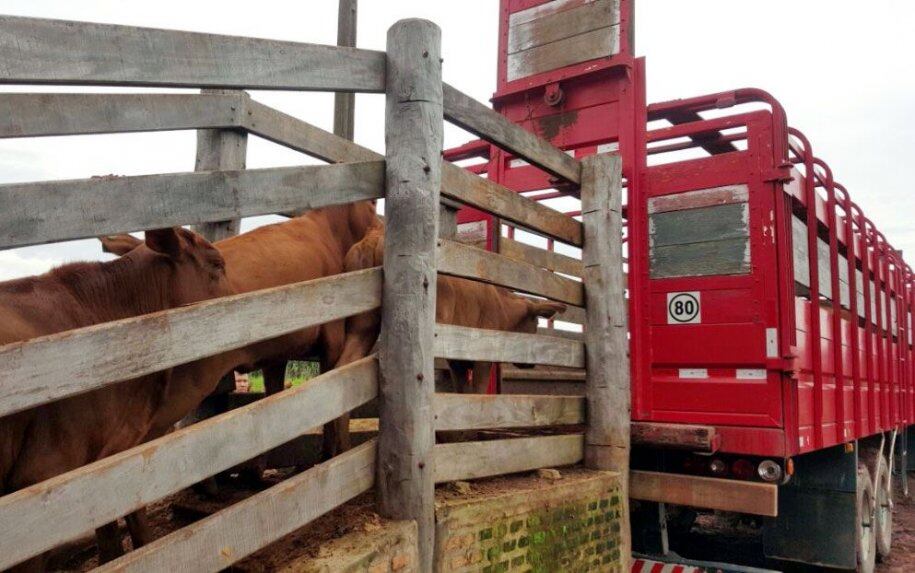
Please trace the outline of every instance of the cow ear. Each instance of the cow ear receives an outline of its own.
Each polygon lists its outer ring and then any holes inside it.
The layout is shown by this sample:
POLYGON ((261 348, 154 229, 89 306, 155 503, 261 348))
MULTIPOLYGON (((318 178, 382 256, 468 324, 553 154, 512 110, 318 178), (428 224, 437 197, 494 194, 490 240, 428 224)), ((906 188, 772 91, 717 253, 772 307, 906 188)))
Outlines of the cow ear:
POLYGON ((176 228, 168 228, 164 229, 149 230, 145 232, 145 244, 152 250, 171 257, 177 257, 181 252, 181 239, 176 228))
POLYGON ((533 314, 539 317, 548 319, 553 318, 556 314, 564 312, 567 308, 565 304, 557 302, 551 302, 545 301, 543 302, 531 302, 532 310, 533 314))
POLYGON ((111 235, 98 238, 102 245, 103 252, 109 253, 120 256, 124 255, 143 242, 141 240, 128 234, 120 234, 116 235, 111 235))

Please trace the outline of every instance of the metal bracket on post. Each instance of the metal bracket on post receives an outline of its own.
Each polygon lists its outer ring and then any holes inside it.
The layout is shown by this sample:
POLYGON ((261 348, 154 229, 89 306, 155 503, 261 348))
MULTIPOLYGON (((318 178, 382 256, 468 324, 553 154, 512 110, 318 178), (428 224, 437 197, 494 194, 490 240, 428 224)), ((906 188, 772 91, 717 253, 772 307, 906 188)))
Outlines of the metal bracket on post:
POLYGON ((377 482, 381 513, 387 518, 416 520, 418 527, 419 571, 431 571, 434 551, 434 425, 432 404, 434 396, 434 343, 437 264, 436 259, 443 142, 443 90, 441 76, 441 36, 439 27, 425 20, 410 19, 397 22, 387 31, 386 144, 385 258, 379 359, 381 376, 377 482))

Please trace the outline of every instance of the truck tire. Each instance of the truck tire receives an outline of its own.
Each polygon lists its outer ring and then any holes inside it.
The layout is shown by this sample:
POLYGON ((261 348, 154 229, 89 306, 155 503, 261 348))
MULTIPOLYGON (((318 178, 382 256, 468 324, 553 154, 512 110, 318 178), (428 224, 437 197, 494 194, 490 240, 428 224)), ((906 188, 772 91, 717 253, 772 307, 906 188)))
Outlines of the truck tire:
POLYGON ((857 565, 856 572, 861 573, 873 573, 876 565, 875 496, 874 484, 869 471, 864 463, 859 463, 857 471, 857 484, 856 488, 857 508, 856 533, 857 565))
POLYGON ((885 456, 880 456, 877 461, 874 479, 876 506, 876 513, 875 530, 877 558, 882 561, 890 555, 893 532, 893 501, 892 478, 889 471, 889 465, 885 456))

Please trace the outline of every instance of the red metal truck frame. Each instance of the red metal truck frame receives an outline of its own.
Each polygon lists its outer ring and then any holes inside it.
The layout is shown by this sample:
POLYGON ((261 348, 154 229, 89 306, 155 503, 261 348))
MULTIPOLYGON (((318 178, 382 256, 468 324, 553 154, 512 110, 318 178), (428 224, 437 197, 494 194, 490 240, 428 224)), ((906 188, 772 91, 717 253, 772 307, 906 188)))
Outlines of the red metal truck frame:
MULTIPOLYGON (((908 425, 913 409, 910 332, 913 289, 911 270, 834 178, 828 165, 814 156, 810 144, 800 131, 789 127, 783 107, 763 90, 744 89, 645 106, 645 61, 632 56, 630 2, 622 0, 619 54, 511 81, 506 76, 509 15, 546 3, 542 0, 502 0, 497 90, 492 103, 499 112, 578 157, 617 147, 623 157, 627 196, 631 353, 633 380, 633 420, 715 426, 722 452, 786 458, 908 425), (648 201, 735 184, 748 186, 751 273, 746 274, 651 279, 648 201), (706 323, 671 326, 664 324, 666 292, 701 291, 706 323), (792 218, 796 214, 805 214, 809 281, 806 296, 797 296, 793 260, 792 218), (704 148, 710 155, 648 167, 647 157, 704 148), (844 266, 849 299, 844 306, 839 264, 844 266), (828 247, 828 257, 819 262, 818 236, 828 247), (667 119, 671 126, 648 129, 649 122, 667 119), (862 324, 848 319, 859 314, 859 292, 863 300, 862 324), (859 285, 856 270, 875 279, 859 285), (836 331, 843 332, 842 344, 834 344, 836 331), (828 287, 820 275, 829 268, 828 287), (822 292, 842 293, 826 299, 822 292), (716 117, 701 117, 714 109, 716 117), (814 308, 819 320, 809 319, 814 308)), ((488 144, 475 141, 445 153, 449 161, 478 157, 489 160, 469 168, 520 193, 551 189, 557 184, 547 174, 488 144)), ((493 219, 467 208, 459 213, 458 223, 493 219)), ((494 250, 501 229, 489 224, 486 247, 494 250)), ((564 190, 536 194, 538 200, 554 198, 564 190)))

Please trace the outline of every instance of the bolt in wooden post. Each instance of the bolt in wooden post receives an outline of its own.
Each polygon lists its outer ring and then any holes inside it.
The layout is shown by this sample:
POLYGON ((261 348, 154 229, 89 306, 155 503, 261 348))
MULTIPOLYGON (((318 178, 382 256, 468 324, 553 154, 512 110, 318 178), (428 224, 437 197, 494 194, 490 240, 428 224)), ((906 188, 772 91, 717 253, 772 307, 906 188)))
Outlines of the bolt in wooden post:
POLYGON ((587 424, 585 439, 585 463, 588 468, 619 472, 625 510, 621 522, 621 571, 628 571, 631 548, 628 511, 628 495, 630 436, 630 376, 628 356, 627 319, 622 253, 622 211, 621 158, 616 154, 588 156, 582 163, 581 192, 584 241, 582 256, 586 309, 585 323, 587 424))
MULTIPOLYGON (((197 154, 194 171, 241 170, 246 168, 247 133, 240 130, 222 129, 197 130, 197 154)), ((203 223, 192 227, 194 231, 199 233, 208 240, 213 242, 239 234, 240 219, 203 223)), ((230 90, 204 89, 201 93, 225 93, 232 94, 240 92, 230 90)))
POLYGON ((443 135, 440 29, 429 21, 412 19, 400 21, 390 28, 387 35, 385 253, 382 322, 379 350, 381 375, 380 426, 378 450, 378 481, 380 509, 387 518, 417 520, 419 532, 420 571, 431 571, 434 543, 433 418, 434 376, 433 349, 436 297, 436 260, 443 135))

